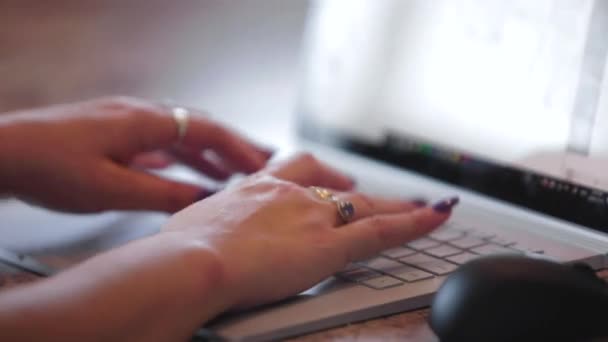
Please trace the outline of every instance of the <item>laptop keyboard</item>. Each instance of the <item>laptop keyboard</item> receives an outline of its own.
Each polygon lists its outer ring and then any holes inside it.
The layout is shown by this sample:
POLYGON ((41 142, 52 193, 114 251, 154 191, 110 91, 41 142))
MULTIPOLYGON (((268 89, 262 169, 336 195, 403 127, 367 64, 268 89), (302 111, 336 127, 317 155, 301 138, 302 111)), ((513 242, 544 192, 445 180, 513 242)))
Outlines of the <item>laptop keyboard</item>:
POLYGON ((462 264, 481 256, 492 254, 511 253, 545 253, 542 249, 521 245, 516 241, 490 233, 468 229, 455 222, 451 222, 444 227, 424 237, 401 246, 390 249, 373 258, 364 261, 353 263, 337 274, 337 277, 375 289, 380 290, 449 274, 462 264))

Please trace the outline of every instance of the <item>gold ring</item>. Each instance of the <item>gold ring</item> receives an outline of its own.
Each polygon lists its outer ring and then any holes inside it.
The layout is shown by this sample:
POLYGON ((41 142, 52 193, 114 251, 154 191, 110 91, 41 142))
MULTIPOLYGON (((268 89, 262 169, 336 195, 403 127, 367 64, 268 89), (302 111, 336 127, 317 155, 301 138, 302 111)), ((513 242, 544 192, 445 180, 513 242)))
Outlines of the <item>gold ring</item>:
POLYGON ((338 213, 340 217, 344 223, 349 223, 354 218, 355 212, 355 208, 351 201, 341 200, 335 196, 332 192, 325 188, 312 186, 308 188, 319 198, 323 200, 335 203, 338 213))
POLYGON ((309 187, 309 189, 319 198, 323 200, 328 201, 334 202, 338 200, 337 199, 332 192, 325 188, 313 186, 309 187))

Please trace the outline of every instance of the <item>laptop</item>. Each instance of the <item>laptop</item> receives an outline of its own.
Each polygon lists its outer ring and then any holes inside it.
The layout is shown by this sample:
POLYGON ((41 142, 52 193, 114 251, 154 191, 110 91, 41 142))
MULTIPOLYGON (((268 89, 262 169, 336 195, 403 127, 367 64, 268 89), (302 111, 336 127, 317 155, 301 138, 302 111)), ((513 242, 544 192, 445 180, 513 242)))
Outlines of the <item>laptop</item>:
POLYGON ((314 2, 305 39, 303 68, 298 105, 299 146, 358 179, 358 190, 385 196, 434 200, 456 194, 463 200, 447 223, 429 235, 351 265, 307 291, 278 304, 221 317, 209 326, 216 334, 231 340, 275 340, 354 322, 428 306, 439 286, 449 274, 465 262, 489 254, 514 253, 566 262, 582 261, 597 269, 605 267, 608 246, 608 43, 603 34, 608 31, 608 2, 588 0, 573 2, 554 1, 416 0, 350 0, 314 2))

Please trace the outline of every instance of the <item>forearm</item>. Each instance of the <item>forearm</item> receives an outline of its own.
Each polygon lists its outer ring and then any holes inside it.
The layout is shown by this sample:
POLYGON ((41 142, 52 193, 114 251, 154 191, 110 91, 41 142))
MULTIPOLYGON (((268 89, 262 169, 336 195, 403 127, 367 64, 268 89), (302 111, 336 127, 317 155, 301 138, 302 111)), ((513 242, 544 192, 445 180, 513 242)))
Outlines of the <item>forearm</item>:
POLYGON ((0 293, 0 340, 59 340, 63 341, 126 340, 132 341, 143 340, 185 340, 203 323, 228 307, 221 290, 222 271, 212 255, 202 246, 186 240, 178 234, 164 233, 142 240, 92 259, 75 268, 50 279, 25 287, 0 293))

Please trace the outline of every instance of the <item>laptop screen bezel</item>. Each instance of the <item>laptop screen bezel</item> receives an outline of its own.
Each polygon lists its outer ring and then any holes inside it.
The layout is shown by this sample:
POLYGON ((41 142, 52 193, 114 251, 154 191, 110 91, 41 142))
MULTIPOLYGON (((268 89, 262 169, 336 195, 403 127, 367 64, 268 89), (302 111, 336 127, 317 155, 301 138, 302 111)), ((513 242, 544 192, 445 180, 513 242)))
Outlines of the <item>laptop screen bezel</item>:
POLYGON ((458 155, 458 151, 435 148, 435 153, 422 153, 418 151, 403 151, 390 141, 397 139, 412 139, 408 137, 400 137, 387 132, 384 144, 373 143, 355 135, 316 121, 313 116, 303 112, 298 112, 298 135, 306 140, 330 146, 412 172, 426 176, 441 182, 453 185, 550 216, 587 227, 598 232, 608 233, 608 193, 602 190, 570 182, 531 170, 526 170, 477 157, 462 163, 446 158, 445 155, 458 155), (576 187, 579 191, 587 193, 589 197, 583 197, 570 191, 561 191, 562 187, 570 189, 576 187), (554 186, 543 186, 544 182, 560 185, 560 191, 554 186), (593 197, 599 200, 591 201, 593 197))

